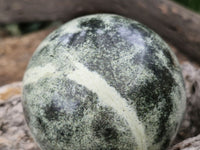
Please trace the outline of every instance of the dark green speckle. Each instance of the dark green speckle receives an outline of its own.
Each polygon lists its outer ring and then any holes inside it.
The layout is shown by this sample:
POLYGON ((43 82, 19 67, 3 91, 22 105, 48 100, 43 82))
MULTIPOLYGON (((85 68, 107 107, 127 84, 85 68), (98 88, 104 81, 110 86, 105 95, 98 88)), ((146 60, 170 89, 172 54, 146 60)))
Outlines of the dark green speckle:
MULTIPOLYGON (((185 99, 184 84, 179 65, 174 55, 164 41, 156 34, 145 26, 137 22, 130 19, 115 15, 105 14, 101 14, 82 17, 68 22, 48 36, 38 48, 30 61, 25 74, 23 82, 23 105, 26 121, 36 141, 43 150, 149 150, 164 150, 169 146, 171 138, 176 134, 185 106, 185 99), (100 90, 107 94, 106 98, 110 96, 110 101, 105 104, 102 99, 102 93, 91 89, 99 87, 98 82, 87 74, 81 73, 82 80, 94 80, 94 87, 88 88, 82 84, 77 82, 68 76, 80 69, 79 63, 89 70, 93 74, 95 73, 111 87, 114 89, 124 102, 121 106, 111 104, 107 106, 109 102, 115 104, 115 100, 112 96, 113 92, 108 90, 104 86, 100 90), (138 130, 144 131, 144 135, 137 136, 130 124, 130 120, 138 119, 141 124, 142 129, 138 126, 138 130), (130 113, 136 112, 137 118, 132 119, 130 113), (138 141, 145 141, 145 143, 138 143, 138 141), (128 110, 117 110, 122 108, 128 110)), ((131 124, 138 125, 135 121, 131 124)))

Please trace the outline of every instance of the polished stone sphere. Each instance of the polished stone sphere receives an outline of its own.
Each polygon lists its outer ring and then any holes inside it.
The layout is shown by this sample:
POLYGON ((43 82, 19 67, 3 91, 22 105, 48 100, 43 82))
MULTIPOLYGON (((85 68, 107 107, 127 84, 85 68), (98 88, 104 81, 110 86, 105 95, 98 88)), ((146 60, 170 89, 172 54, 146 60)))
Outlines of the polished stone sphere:
POLYGON ((176 57, 164 41, 155 33, 145 26, 133 20, 121 16, 109 14, 98 14, 81 17, 73 20, 65 24, 53 32, 42 42, 33 55, 29 63, 23 79, 23 106, 26 121, 35 140, 42 150, 165 150, 169 145, 171 140, 175 136, 184 112, 186 98, 185 97, 184 84, 180 68, 176 57))

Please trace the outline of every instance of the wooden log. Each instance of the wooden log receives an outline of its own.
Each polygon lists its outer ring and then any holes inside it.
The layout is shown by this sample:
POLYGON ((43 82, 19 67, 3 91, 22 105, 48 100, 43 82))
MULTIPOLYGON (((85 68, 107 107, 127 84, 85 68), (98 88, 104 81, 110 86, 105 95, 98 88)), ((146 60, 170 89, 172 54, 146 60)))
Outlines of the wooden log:
POLYGON ((0 23, 23 22, 37 21, 58 20, 62 20, 66 21, 75 17, 87 14, 98 13, 113 13, 118 14, 132 18, 137 20, 145 24, 151 28, 159 34, 164 38, 170 42, 180 50, 188 55, 194 60, 200 63, 200 15, 197 14, 171 1, 167 0, 113 0, 48 0, 48 2, 45 0, 36 0, 32 1, 26 0, 0 0, 0 23))
MULTIPOLYGON (((187 102, 185 103, 187 104, 184 117, 180 126, 179 131, 173 143, 173 144, 178 143, 188 138, 198 136, 196 135, 200 134, 200 124, 199 120, 200 116, 200 75, 200 67, 196 67, 189 62, 186 62, 181 65, 183 77, 184 77, 186 93, 187 102)), ((200 142, 199 145, 200 147, 200 142)))
POLYGON ((23 75, 29 60, 36 48, 40 43, 53 29, 52 28, 40 31, 20 37, 8 37, 0 40, 0 86, 6 84, 10 83, 15 81, 22 80, 23 75))
POLYGON ((185 140, 180 143, 179 143, 171 148, 170 150, 200 150, 200 135, 197 136, 192 138, 189 138, 185 140))

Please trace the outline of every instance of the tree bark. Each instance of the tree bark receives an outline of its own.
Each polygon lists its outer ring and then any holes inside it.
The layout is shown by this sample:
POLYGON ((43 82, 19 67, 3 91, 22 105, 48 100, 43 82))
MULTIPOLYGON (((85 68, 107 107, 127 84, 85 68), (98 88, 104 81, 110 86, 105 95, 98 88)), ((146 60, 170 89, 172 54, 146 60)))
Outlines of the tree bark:
POLYGON ((54 28, 50 28, 45 30, 44 30, 19 37, 8 37, 0 40, 0 86, 10 83, 15 81, 22 80, 23 75, 30 58, 35 50, 36 48, 40 43, 54 28))
POLYGON ((180 143, 179 143, 171 148, 170 150, 200 150, 200 135, 197 136, 192 138, 189 138, 185 140, 180 143))
POLYGON ((200 63, 200 15, 197 14, 171 1, 167 0, 101 0, 48 0, 48 2, 45 0, 36 0, 32 1, 24 0, 0 0, 0 23, 23 22, 37 21, 58 20, 62 20, 67 21, 75 17, 87 14, 100 13, 113 13, 122 15, 139 21, 145 24, 151 28, 182 51, 191 57, 191 58, 200 63))

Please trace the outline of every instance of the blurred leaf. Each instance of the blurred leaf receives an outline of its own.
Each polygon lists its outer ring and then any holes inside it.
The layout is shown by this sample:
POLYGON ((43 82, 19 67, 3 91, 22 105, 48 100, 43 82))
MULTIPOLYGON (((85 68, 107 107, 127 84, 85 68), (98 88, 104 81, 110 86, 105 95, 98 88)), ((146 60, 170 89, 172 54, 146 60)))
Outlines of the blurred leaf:
POLYGON ((21 33, 19 29, 18 24, 8 24, 10 25, 6 25, 5 28, 11 35, 17 36, 21 35, 21 33))

